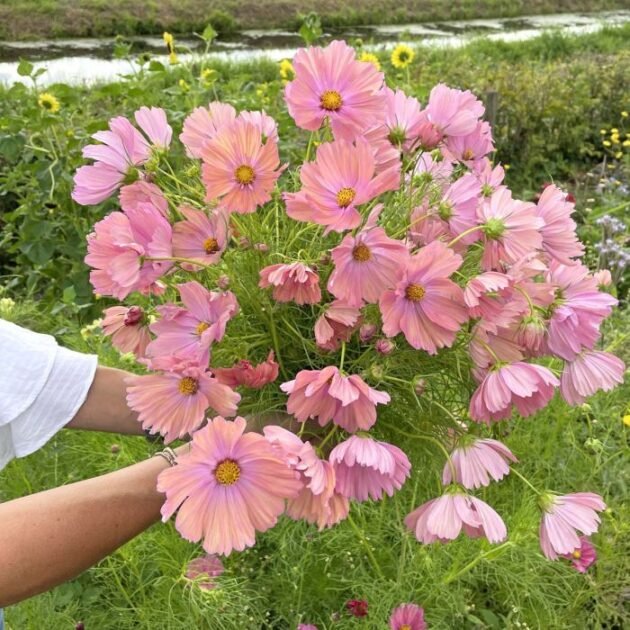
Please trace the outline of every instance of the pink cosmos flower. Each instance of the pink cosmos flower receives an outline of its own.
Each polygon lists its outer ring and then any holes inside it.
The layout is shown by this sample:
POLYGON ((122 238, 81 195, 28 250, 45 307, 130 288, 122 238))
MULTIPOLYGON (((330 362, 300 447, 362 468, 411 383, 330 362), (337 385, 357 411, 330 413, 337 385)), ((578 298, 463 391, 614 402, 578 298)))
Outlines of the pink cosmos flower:
POLYGON ((300 177, 303 187, 298 193, 284 193, 288 216, 296 220, 314 222, 327 227, 325 233, 332 231, 340 232, 360 226, 361 216, 358 206, 370 201, 387 190, 395 190, 400 184, 399 167, 393 167, 376 174, 374 157, 368 142, 359 137, 355 143, 340 140, 330 143, 324 143, 318 147, 315 161, 303 164, 300 171, 300 177))
POLYGON ((203 107, 196 108, 184 121, 183 130, 179 137, 186 150, 187 157, 196 158, 202 158, 205 144, 236 119, 236 111, 232 105, 216 101, 209 104, 207 108, 203 107))
MULTIPOLYGON (((450 233, 456 236, 478 225, 477 214, 477 209, 480 201, 481 191, 479 183, 473 174, 468 173, 456 181, 447 188, 437 208, 438 217, 448 223, 450 233)), ((468 245, 479 239, 479 231, 468 234, 460 239, 462 243, 468 245)))
POLYGON ((409 476, 411 467, 409 460, 403 451, 396 446, 367 437, 354 435, 336 446, 329 455, 329 460, 332 464, 336 475, 336 489, 342 496, 359 501, 365 501, 369 498, 380 501, 385 491, 391 498, 395 491, 400 489, 409 476))
POLYGON ((384 79, 382 73, 377 71, 373 64, 357 61, 355 50, 342 41, 334 41, 325 48, 313 47, 299 49, 293 60, 295 78, 285 86, 285 98, 289 112, 298 127, 311 131, 318 131, 327 117, 335 137, 351 141, 361 134, 366 128, 383 119, 385 101, 381 89, 384 79))
MULTIPOLYGON (((450 242, 454 237, 449 228, 448 223, 439 218, 437 214, 429 213, 428 202, 427 202, 413 211, 410 217, 410 226, 408 234, 409 239, 417 246, 423 247, 435 241, 450 242)), ((453 249, 457 249, 462 244, 460 242, 455 244, 453 249)))
POLYGON ((250 123, 260 130, 262 137, 264 143, 268 138, 277 143, 279 140, 277 125, 276 121, 270 116, 263 111, 243 111, 239 114, 238 118, 250 123))
POLYGON ((580 547, 568 554, 564 554, 563 557, 570 559, 575 569, 581 573, 586 573, 587 569, 596 562, 597 558, 596 550, 589 540, 589 539, 583 536, 584 537, 580 537, 580 547))
POLYGON ((365 600, 350 600, 346 602, 346 607, 350 614, 355 617, 366 617, 368 614, 368 602, 365 600))
POLYGON ((474 164, 474 173, 481 185, 481 190, 484 197, 491 197, 502 184, 505 176, 505 171, 501 165, 493 166, 489 159, 486 157, 474 164))
POLYGON ((213 368, 212 370, 218 381, 231 387, 244 386, 253 389, 260 389, 266 385, 276 380, 278 376, 279 367, 278 363, 274 361, 274 352, 270 351, 266 360, 258 365, 254 366, 247 360, 242 360, 230 368, 213 368))
POLYGON ((208 554, 203 556, 195 558, 188 563, 185 577, 194 582, 200 589, 208 591, 216 588, 217 584, 216 578, 221 576, 225 571, 224 566, 220 558, 214 554, 208 554))
POLYGON ((405 517, 405 524, 415 535, 418 540, 426 545, 436 541, 443 542, 456 539, 463 529, 466 535, 470 537, 486 537, 490 543, 497 543, 503 541, 508 534, 504 523, 500 516, 486 503, 475 497, 464 493, 450 486, 445 494, 422 505, 405 517))
POLYGON ((305 624, 299 623, 301 624, 298 624, 297 630, 318 630, 317 626, 316 626, 312 624, 305 624))
POLYGON ((449 157, 455 161, 459 161, 474 169, 477 164, 481 165, 481 160, 495 149, 493 142, 491 127, 487 121, 480 121, 472 132, 466 135, 460 136, 451 136, 446 138, 444 151, 449 157))
POLYGON ((510 417, 514 405, 521 416, 526 417, 545 407, 554 395, 555 388, 559 385, 558 379, 544 366, 517 361, 513 363, 490 369, 481 383, 472 396, 469 409, 470 417, 477 422, 483 422, 489 425, 493 421, 503 420, 510 417))
POLYGON ((137 357, 145 357, 146 349, 151 340, 143 309, 138 306, 127 307, 123 306, 114 306, 104 310, 102 325, 103 335, 112 337, 112 345, 123 353, 131 352, 137 357))
POLYGON ((443 486, 454 482, 462 485, 467 489, 474 489, 490 485, 490 477, 495 481, 499 481, 511 471, 508 462, 518 462, 517 458, 513 454, 505 445, 495 439, 475 439, 471 442, 465 440, 461 446, 457 446, 451 453, 451 461, 454 468, 456 477, 453 479, 451 468, 447 461, 444 467, 442 477, 443 486))
POLYGON ((450 184, 453 167, 453 163, 448 159, 436 160, 430 152, 425 152, 420 155, 411 174, 411 182, 415 181, 419 184, 435 183, 444 189, 450 184))
POLYGON ((376 325, 368 323, 364 324, 360 327, 359 334, 360 341, 363 343, 367 343, 373 338, 376 333, 378 329, 376 325))
POLYGON ((361 137, 367 141, 372 151, 375 162, 375 173, 378 174, 391 168, 393 168, 399 172, 401 168, 401 154, 399 150, 393 146, 388 137, 388 127, 384 124, 379 124, 363 132, 361 137))
MULTIPOLYGON (((225 214, 219 211, 214 211, 209 214, 201 210, 197 210, 187 205, 181 205, 178 210, 186 219, 173 224, 173 256, 196 260, 205 265, 215 264, 219 261, 228 241, 228 220, 225 214)), ((192 271, 198 268, 194 265, 187 265, 192 271)))
POLYGON ((157 490, 166 494, 166 500, 161 510, 164 522, 179 508, 175 524, 182 537, 193 542, 203 539, 203 547, 207 552, 228 555, 234 550, 240 551, 255 544, 255 533, 266 531, 275 525, 285 506, 285 500, 294 497, 303 485, 283 459, 278 458, 265 438, 255 433, 244 433, 247 421, 239 416, 232 423, 219 416, 194 434, 190 453, 179 457, 177 466, 162 471, 158 478, 157 490))
POLYGON ((147 356, 154 357, 175 355, 196 360, 203 365, 207 365, 210 355, 210 348, 213 343, 221 340, 224 336, 227 323, 237 314, 239 308, 236 298, 232 292, 210 292, 195 280, 177 285, 184 307, 168 304, 156 308, 162 318, 150 325, 150 329, 157 337, 147 348, 147 356))
POLYGON ((610 315, 613 306, 617 305, 617 300, 609 294, 598 290, 597 283, 585 266, 580 264, 564 265, 552 261, 545 279, 557 288, 557 296, 548 328, 547 345, 550 352, 566 360, 573 360, 583 348, 591 349, 599 337, 599 328, 603 320, 610 315))
POLYGON ((105 200, 124 183, 125 179, 133 174, 133 170, 145 163, 151 155, 151 144, 158 149, 167 149, 170 143, 172 130, 166 121, 164 109, 143 107, 135 113, 136 121, 148 137, 150 142, 124 117, 114 117, 109 122, 109 130, 96 132, 92 137, 103 144, 87 145, 83 150, 83 157, 95 160, 94 164, 80 167, 75 175, 72 197, 77 203, 84 205, 93 205, 105 200))
POLYGON ((575 204, 567 200, 567 195, 561 189, 554 185, 548 185, 543 191, 537 203, 537 215, 542 218, 544 223, 541 230, 543 241, 542 247, 551 257, 569 266, 575 262, 571 259, 584 255, 584 246, 579 242, 576 232, 576 223, 571 217, 575 204))
POLYGON ((265 267, 260 272, 259 287, 266 288, 273 286, 273 298, 279 302, 288 302, 293 301, 300 305, 317 303, 321 301, 321 293, 318 274, 309 267, 299 262, 288 264, 278 264, 265 267))
POLYGON ((361 307, 363 302, 376 303, 383 292, 395 286, 409 257, 408 249, 403 242, 389 237, 381 226, 361 232, 355 237, 350 234, 346 235, 340 244, 331 250, 331 254, 335 267, 329 279, 327 287, 331 293, 351 306, 361 307))
POLYGON ((462 258, 440 242, 434 241, 410 257, 401 279, 393 291, 385 291, 382 295, 379 304, 383 320, 383 332, 389 337, 393 337, 402 332, 410 345, 417 349, 423 349, 431 354, 436 354, 438 348, 451 346, 454 341, 457 331, 468 318, 464 303, 462 289, 447 278, 462 265, 462 258))
POLYGON ((408 96, 401 89, 393 90, 386 86, 382 91, 384 98, 385 117, 383 122, 387 130, 387 136, 390 143, 401 151, 408 152, 416 148, 419 133, 423 120, 420 104, 415 97, 408 96))
POLYGON ((536 205, 512 199, 511 191, 505 187, 501 187, 479 207, 479 222, 484 225, 481 232, 484 245, 484 252, 481 266, 486 270, 502 270, 502 264, 514 263, 521 259, 531 252, 542 247, 542 237, 541 232, 544 222, 537 214, 536 205))
POLYGON ((438 84, 432 89, 425 111, 426 118, 441 134, 449 136, 465 136, 474 132, 477 126, 478 120, 484 113, 485 109, 482 103, 468 90, 464 91, 450 88, 443 84, 438 84))
POLYGON ((389 622, 389 626, 390 630, 426 630, 427 626, 424 617, 424 612, 423 608, 414 604, 402 604, 393 610, 389 622))
POLYGON ((280 167, 280 162, 277 142, 270 138, 263 143, 261 130, 251 123, 239 118, 232 124, 225 128, 205 144, 202 151, 203 164, 202 169, 202 179, 206 188, 206 201, 213 201, 219 199, 219 207, 229 211, 244 214, 254 212, 257 207, 271 200, 271 192, 284 167, 280 167))
POLYGON ((294 415, 298 421, 304 422, 309 418, 317 419, 321 427, 331 421, 352 433, 358 430, 369 430, 376 422, 376 404, 388 404, 390 398, 387 393, 370 388, 358 375, 343 376, 335 366, 328 366, 322 370, 301 370, 294 380, 282 384, 280 389, 289 395, 287 406, 288 412, 294 415))
POLYGON ((87 236, 87 254, 84 262, 94 269, 90 274, 90 280, 96 293, 112 296, 121 300, 134 291, 158 293, 164 289, 156 281, 172 267, 172 261, 146 260, 146 257, 159 259, 172 257, 171 244, 172 231, 170 225, 159 210, 149 203, 142 203, 124 212, 113 212, 95 224, 93 233, 87 236))
POLYGON ((588 536, 596 532, 601 521, 597 513, 604 510, 606 506, 601 496, 594 493, 579 492, 561 496, 546 494, 542 501, 543 513, 540 528, 540 543, 543 553, 549 560, 556 560, 560 555, 571 554, 582 547, 578 531, 588 536))
POLYGON ((612 277, 611 272, 607 269, 602 269, 593 273, 593 277, 599 287, 611 286, 612 282, 612 277))
POLYGON ((486 272, 472 278, 465 287, 464 294, 464 299, 471 317, 479 317, 487 319, 491 319, 497 316, 504 307, 505 300, 501 295, 511 285, 511 279, 506 274, 495 272, 486 272))
POLYGON ((380 339, 376 341, 374 346, 376 351, 380 354, 384 355, 388 355, 392 353, 396 346, 391 340, 387 339, 380 339))
POLYGON ((583 351, 572 361, 565 363, 560 383, 560 390, 563 397, 570 405, 578 405, 583 403, 585 399, 600 390, 610 391, 623 382, 625 366, 623 361, 611 353, 600 351, 583 351))
POLYGON ((145 430, 150 429, 151 433, 161 433, 166 443, 193 433, 205 420, 207 410, 211 408, 217 412, 226 416, 235 416, 241 396, 229 387, 221 383, 199 365, 189 361, 178 362, 177 358, 168 357, 169 360, 158 360, 151 362, 152 369, 169 369, 161 373, 127 377, 127 402, 130 408, 138 413, 138 418, 145 430))
POLYGON ((331 351, 337 350, 341 342, 349 340, 360 318, 360 309, 350 306, 342 300, 334 300, 326 309, 321 316, 317 319, 314 330, 317 344, 320 348, 331 351))
POLYGON ((168 202, 159 187, 152 183, 140 180, 129 185, 123 186, 120 190, 120 196, 119 194, 121 208, 126 212, 131 209, 137 208, 140 204, 150 204, 161 212, 164 217, 168 218, 169 214, 168 207, 168 202))

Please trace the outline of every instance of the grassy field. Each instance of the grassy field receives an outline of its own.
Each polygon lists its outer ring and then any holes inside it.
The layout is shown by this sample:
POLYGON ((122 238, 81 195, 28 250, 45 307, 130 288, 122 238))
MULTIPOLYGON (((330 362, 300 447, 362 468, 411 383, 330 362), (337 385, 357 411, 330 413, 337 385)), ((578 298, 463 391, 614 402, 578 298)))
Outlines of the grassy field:
POLYGON ((341 3, 336 0, 321 0, 314 4, 306 0, 263 0, 253 3, 245 3, 234 0, 150 0, 143 2, 130 2, 124 0, 0 0, 0 39, 25 39, 49 37, 82 37, 160 33, 165 30, 181 33, 201 32, 209 21, 220 31, 227 32, 248 28, 295 28, 300 22, 300 15, 316 9, 326 26, 343 26, 380 23, 399 23, 438 20, 496 17, 512 17, 531 14, 563 12, 595 11, 630 7, 628 0, 456 0, 449 2, 442 0, 357 0, 341 3))

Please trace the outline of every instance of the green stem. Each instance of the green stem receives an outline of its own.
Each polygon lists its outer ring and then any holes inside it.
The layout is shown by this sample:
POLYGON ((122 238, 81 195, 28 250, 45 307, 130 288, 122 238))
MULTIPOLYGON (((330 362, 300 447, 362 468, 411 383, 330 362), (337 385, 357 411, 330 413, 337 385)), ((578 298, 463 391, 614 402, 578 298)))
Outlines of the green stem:
POLYGON ((315 132, 311 132, 310 134, 306 152, 304 163, 309 162, 310 160, 310 155, 311 153, 314 140, 315 132))
POLYGON ((362 531, 361 531, 352 518, 349 513, 347 519, 360 541, 363 545, 365 549, 369 559, 374 569, 381 579, 385 579, 384 574, 370 547, 368 542, 365 538, 362 531))
POLYGON ((326 445, 337 431, 338 427, 336 424, 332 429, 318 446, 320 450, 326 445))
POLYGON ((344 364, 346 349, 346 343, 342 341, 341 350, 341 355, 340 360, 339 371, 342 372, 344 364))
POLYGON ((521 287, 515 286, 514 288, 520 293, 524 296, 529 306, 530 312, 530 316, 534 316, 535 308, 532 302, 531 298, 527 292, 523 289, 521 287))
POLYGON ((169 261, 183 263, 192 264, 204 268, 208 268, 212 267, 197 260, 193 259, 178 257, 145 257, 144 261, 156 262, 160 262, 169 261))
POLYGON ((510 467, 511 472, 519 478, 531 489, 538 495, 542 495, 543 493, 537 489, 534 485, 519 472, 513 467, 510 467))
POLYGON ((483 225, 479 225, 468 229, 461 233, 447 244, 448 247, 451 247, 458 242, 463 238, 472 233, 483 228, 483 225))
POLYGON ((459 571, 446 577, 442 582, 442 584, 446 585, 452 582, 475 567, 480 561, 490 556, 495 555, 504 549, 505 549, 513 545, 512 541, 508 541, 495 548, 491 549, 480 555, 465 566, 459 571))

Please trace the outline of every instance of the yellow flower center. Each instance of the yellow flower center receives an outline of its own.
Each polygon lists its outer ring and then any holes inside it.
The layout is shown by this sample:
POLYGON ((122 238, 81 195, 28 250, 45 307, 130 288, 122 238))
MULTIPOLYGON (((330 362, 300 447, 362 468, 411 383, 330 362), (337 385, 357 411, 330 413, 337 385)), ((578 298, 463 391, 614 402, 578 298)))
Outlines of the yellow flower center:
POLYGON ((197 335, 201 335, 204 331, 208 329, 210 326, 208 323, 204 322, 200 322, 197 326, 195 330, 197 335))
POLYGON ((580 550, 575 550, 572 554, 573 558, 576 559, 580 559, 582 555, 580 550))
POLYGON ((412 630, 412 627, 408 624, 404 624, 400 626, 398 630, 412 630))
POLYGON ((255 179, 255 173, 252 167, 248 165, 241 165, 236 169, 235 173, 235 177, 238 183, 242 185, 248 185, 253 183, 255 179))
POLYGON ((361 243, 355 247, 352 252, 352 256, 355 261, 360 262, 365 262, 371 259, 371 253, 369 248, 365 244, 361 243))
POLYGON ((237 482, 240 477, 241 469, 235 461, 230 459, 226 459, 219 463, 214 471, 215 478, 219 484, 226 485, 232 485, 237 482))
POLYGON ((181 379, 179 385, 179 390, 181 394, 188 395, 193 395, 197 393, 198 389, 198 382, 193 378, 188 376, 181 379))
POLYGON ((220 248, 217 240, 213 237, 209 237, 203 242, 203 246, 204 250, 207 254, 212 254, 218 252, 220 248))
POLYGON ((465 161, 472 160, 474 157, 474 153, 472 149, 468 148, 463 152, 462 158, 463 156, 463 160, 467 160, 465 161))
POLYGON ((421 285, 415 284, 409 284, 405 290, 405 297, 409 300, 413 302, 418 302, 424 297, 425 293, 425 289, 421 285))
POLYGON ((341 189, 337 194, 337 203, 339 206, 344 208, 349 206, 353 201, 356 195, 356 191, 352 188, 346 188, 341 189))
POLYGON ((328 111, 338 111, 341 107, 343 103, 342 97, 340 93, 334 90, 327 90, 320 96, 320 103, 322 108, 328 111))

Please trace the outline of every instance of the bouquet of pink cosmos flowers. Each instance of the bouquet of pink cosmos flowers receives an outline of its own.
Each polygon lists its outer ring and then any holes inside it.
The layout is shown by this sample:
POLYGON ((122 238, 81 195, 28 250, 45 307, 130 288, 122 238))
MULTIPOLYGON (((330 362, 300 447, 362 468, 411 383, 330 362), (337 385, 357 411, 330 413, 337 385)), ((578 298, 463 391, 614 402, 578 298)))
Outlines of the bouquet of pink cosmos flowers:
MULTIPOLYGON (((158 488, 166 497, 162 512, 165 521, 177 512, 176 527, 185 539, 201 542, 208 553, 228 554, 255 544, 255 534, 273 527, 282 514, 327 528, 347 518, 353 502, 378 501, 397 492, 414 472, 405 445, 421 439, 441 450, 443 492, 406 515, 405 524, 422 543, 453 540, 463 533, 497 543, 508 536, 502 516, 472 492, 506 476, 518 459, 496 436, 495 423, 533 415, 559 393, 569 405, 578 405, 599 390, 608 391, 623 380, 624 364, 614 356, 597 348, 602 323, 617 302, 579 260, 583 253, 567 196, 553 184, 545 188, 537 204, 517 200, 503 183, 504 169, 489 162, 494 140, 481 103, 472 93, 437 84, 424 107, 413 97, 387 86, 383 74, 341 40, 298 51, 293 62, 296 77, 285 88, 286 106, 306 145, 304 159, 283 164, 277 122, 262 111, 236 111, 231 104, 214 102, 187 115, 179 138, 186 154, 172 143, 172 130, 162 109, 143 107, 135 113, 135 122, 117 116, 83 153, 94 162, 76 172, 73 198, 80 204, 98 204, 119 190, 120 207, 95 225, 86 256, 95 293, 129 302, 106 309, 102 328, 120 350, 134 353, 151 373, 128 379, 128 402, 145 428, 169 441, 192 435, 191 451, 159 476, 158 488), (285 410, 296 422, 247 433, 245 416, 285 410)), ((549 558, 579 558, 605 507, 602 497, 584 491, 566 495, 533 490, 539 493, 541 550, 549 558)), ((412 463, 425 477, 431 464, 427 458, 412 463)))

